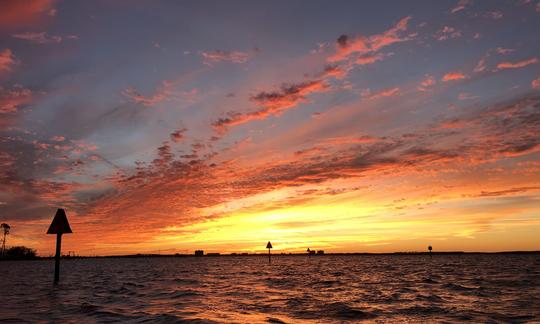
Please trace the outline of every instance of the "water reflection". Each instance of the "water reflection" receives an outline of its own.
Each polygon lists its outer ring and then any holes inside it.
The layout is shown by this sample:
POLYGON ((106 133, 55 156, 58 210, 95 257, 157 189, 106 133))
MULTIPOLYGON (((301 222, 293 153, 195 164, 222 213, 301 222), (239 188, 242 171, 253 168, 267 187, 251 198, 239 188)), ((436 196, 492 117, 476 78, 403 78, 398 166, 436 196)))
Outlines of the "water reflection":
POLYGON ((308 259, 304 256, 290 256, 274 255, 270 266, 266 257, 243 256, 206 258, 75 259, 62 262, 63 281, 56 287, 51 283, 52 261, 3 262, 0 266, 0 277, 4 279, 3 293, 0 297, 0 321, 120 321, 141 320, 171 322, 178 321, 264 323, 319 322, 370 320, 407 321, 526 321, 540 318, 540 306, 536 298, 540 293, 540 255, 437 255, 431 260, 425 256, 316 256, 308 259))

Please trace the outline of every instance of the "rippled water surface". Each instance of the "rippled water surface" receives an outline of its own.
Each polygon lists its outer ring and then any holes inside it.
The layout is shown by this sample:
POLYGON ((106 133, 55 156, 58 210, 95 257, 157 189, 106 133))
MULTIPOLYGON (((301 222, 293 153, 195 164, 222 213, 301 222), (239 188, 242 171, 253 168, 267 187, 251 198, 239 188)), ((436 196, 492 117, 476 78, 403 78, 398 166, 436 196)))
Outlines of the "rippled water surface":
POLYGON ((270 266, 263 256, 184 257, 83 259, 62 260, 61 283, 55 287, 52 283, 54 264, 51 260, 36 261, 0 262, 1 293, 0 298, 0 322, 120 322, 283 323, 319 323, 369 321, 374 322, 464 322, 540 322, 540 254, 479 255, 435 255, 432 260, 426 255, 313 256, 274 256, 270 266))

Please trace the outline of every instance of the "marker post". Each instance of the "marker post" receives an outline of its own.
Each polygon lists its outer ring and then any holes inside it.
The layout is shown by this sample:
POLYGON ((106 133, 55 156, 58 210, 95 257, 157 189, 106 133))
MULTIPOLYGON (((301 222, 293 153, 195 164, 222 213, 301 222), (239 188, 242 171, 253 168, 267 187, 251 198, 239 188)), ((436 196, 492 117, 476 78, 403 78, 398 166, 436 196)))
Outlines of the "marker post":
POLYGON ((61 250, 61 244, 62 234, 68 234, 72 233, 66 214, 64 209, 58 209, 48 230, 47 234, 57 234, 56 244, 55 265, 54 283, 57 284, 59 281, 60 264, 61 250))
POLYGON ((271 250, 273 247, 270 241, 269 240, 266 247, 268 250, 268 259, 270 265, 271 263, 271 250))

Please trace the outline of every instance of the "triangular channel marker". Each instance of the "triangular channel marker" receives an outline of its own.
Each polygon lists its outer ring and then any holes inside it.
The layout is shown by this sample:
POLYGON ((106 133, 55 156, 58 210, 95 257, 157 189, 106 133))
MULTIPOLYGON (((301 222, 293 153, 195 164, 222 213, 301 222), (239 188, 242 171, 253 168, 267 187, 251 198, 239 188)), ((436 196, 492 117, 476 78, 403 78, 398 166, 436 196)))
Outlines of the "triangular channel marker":
POLYGON ((72 233, 66 214, 64 210, 65 209, 58 209, 54 218, 47 232, 47 234, 67 234, 72 233))
POLYGON ((63 234, 68 234, 72 233, 66 214, 64 209, 59 208, 56 213, 50 226, 46 234, 57 234, 56 245, 55 264, 55 268, 54 283, 57 284, 59 280, 60 263, 61 251, 61 239, 63 234))
POLYGON ((272 246, 271 242, 269 240, 266 247, 268 250, 268 260, 270 265, 271 261, 271 252, 270 252, 273 247, 272 246))

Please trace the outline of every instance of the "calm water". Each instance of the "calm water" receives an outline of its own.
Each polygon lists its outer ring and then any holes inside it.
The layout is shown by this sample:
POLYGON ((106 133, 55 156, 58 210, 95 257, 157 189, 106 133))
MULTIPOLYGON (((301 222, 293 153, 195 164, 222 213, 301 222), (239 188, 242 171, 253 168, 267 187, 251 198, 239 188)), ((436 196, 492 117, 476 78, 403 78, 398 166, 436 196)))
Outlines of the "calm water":
POLYGON ((540 322, 540 255, 435 255, 432 260, 422 255, 398 256, 316 256, 309 258, 302 256, 274 256, 272 265, 267 265, 267 258, 254 256, 187 258, 83 259, 62 261, 61 283, 56 287, 51 284, 54 265, 52 261, 0 262, 1 293, 0 298, 0 322, 118 322, 283 323, 320 323, 365 321, 378 322, 464 322, 540 322))

